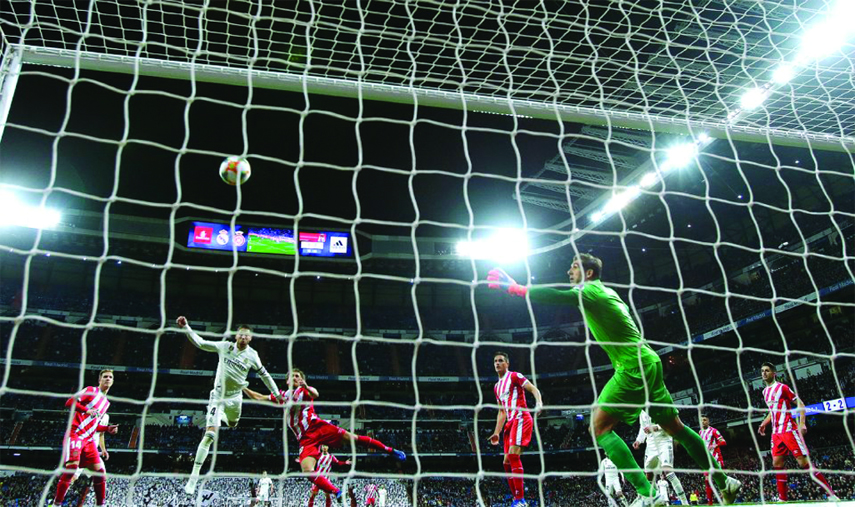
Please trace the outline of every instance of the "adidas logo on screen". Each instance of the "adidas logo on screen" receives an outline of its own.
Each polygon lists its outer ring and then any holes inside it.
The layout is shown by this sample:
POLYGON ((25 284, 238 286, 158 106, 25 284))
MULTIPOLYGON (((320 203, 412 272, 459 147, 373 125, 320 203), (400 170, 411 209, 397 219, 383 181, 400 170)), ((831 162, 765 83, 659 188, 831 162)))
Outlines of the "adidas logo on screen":
POLYGON ((333 237, 330 246, 330 253, 347 253, 347 237, 333 237))

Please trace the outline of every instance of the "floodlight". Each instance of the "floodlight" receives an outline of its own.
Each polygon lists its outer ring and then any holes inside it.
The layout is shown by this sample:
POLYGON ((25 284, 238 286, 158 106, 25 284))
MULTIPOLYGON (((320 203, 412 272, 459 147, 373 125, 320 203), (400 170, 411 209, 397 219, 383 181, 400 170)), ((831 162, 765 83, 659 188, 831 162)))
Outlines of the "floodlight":
POLYGON ((483 240, 467 241, 462 241, 457 244, 456 251, 459 256, 475 259, 488 259, 500 262, 512 262, 526 257, 529 253, 527 236, 522 230, 508 229, 496 230, 493 235, 483 240))
POLYGON ((592 213, 590 217, 592 222, 594 223, 598 223, 599 222, 605 217, 605 213, 602 211, 599 211, 592 213))
POLYGON ((767 93, 766 90, 759 88, 754 88, 745 92, 741 98, 740 102, 743 109, 750 110, 757 108, 764 102, 767 97, 767 93))
POLYGON ((699 143, 704 144, 710 141, 711 137, 706 133, 701 133, 698 137, 698 141, 699 143))
MULTIPOLYGON (((800 58, 804 60, 813 59, 821 59, 841 49, 851 34, 849 27, 845 26, 843 20, 837 19, 829 19, 828 21, 818 24, 806 32, 802 39, 802 44, 800 58)), ((851 23, 850 19, 846 24, 851 23)))
POLYGON ((793 66, 789 64, 781 64, 773 73, 772 78, 773 82, 777 83, 782 85, 787 83, 792 80, 795 75, 795 70, 793 66))
POLYGON ((684 167, 690 163, 698 153, 698 148, 696 144, 692 143, 687 143, 671 147, 667 152, 667 168, 680 168, 684 167))
POLYGON ((52 209, 46 208, 42 206, 33 206, 20 202, 15 195, 9 192, 2 192, 0 195, 0 226, 15 226, 39 229, 46 229, 54 227, 59 224, 61 217, 60 212, 52 209))
POLYGON ((612 213, 621 210, 639 195, 640 191, 639 187, 635 186, 629 188, 625 191, 612 197, 603 209, 607 213, 612 213))
POLYGON ((654 172, 650 172, 646 174, 642 178, 640 182, 640 187, 647 188, 655 184, 658 180, 658 175, 654 172))

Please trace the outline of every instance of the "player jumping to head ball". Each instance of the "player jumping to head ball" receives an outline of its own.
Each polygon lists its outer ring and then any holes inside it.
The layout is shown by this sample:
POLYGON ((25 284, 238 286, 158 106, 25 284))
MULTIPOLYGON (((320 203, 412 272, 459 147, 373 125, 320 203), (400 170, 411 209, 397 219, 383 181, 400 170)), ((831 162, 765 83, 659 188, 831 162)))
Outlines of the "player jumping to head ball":
POLYGON ((701 468, 712 471, 712 479, 720 489, 725 504, 733 503, 741 486, 740 481, 726 476, 709 453, 701 437, 693 430, 682 423, 669 392, 664 384, 662 364, 659 357, 642 337, 626 305, 615 291, 605 286, 601 281, 602 261, 593 255, 578 254, 567 273, 574 287, 567 290, 545 287, 526 287, 518 284, 502 270, 497 268, 490 271, 487 278, 491 289, 503 290, 514 296, 527 297, 534 303, 571 305, 579 308, 592 335, 609 357, 615 372, 600 394, 592 414, 592 430, 598 444, 637 490, 639 496, 633 507, 664 505, 667 500, 659 497, 632 455, 628 446, 613 430, 622 422, 632 425, 637 421, 641 410, 647 406, 652 421, 683 446, 689 455, 701 468))
POLYGON ((195 491, 200 472, 211 445, 216 439, 220 425, 224 420, 230 428, 237 426, 242 411, 242 390, 248 386, 247 377, 251 368, 256 371, 272 394, 278 397, 280 392, 274 380, 264 367, 256 351, 249 346, 252 339, 252 331, 244 325, 238 329, 234 342, 228 341, 217 342, 204 340, 190 328, 187 319, 181 315, 176 321, 179 328, 183 328, 193 345, 204 351, 218 353, 219 359, 213 389, 210 393, 206 414, 206 429, 202 439, 197 448, 191 475, 185 487, 185 492, 192 495, 195 491))

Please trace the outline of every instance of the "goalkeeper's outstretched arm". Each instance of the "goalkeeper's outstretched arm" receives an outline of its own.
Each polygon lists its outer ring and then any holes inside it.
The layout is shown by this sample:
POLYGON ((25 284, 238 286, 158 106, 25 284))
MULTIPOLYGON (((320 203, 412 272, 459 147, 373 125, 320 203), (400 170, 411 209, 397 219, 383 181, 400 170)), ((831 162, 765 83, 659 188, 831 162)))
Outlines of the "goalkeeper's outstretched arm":
POLYGON ((200 349, 209 352, 218 352, 217 342, 205 340, 191 329, 185 316, 180 316, 176 319, 176 323, 180 329, 182 327, 193 345, 200 349))

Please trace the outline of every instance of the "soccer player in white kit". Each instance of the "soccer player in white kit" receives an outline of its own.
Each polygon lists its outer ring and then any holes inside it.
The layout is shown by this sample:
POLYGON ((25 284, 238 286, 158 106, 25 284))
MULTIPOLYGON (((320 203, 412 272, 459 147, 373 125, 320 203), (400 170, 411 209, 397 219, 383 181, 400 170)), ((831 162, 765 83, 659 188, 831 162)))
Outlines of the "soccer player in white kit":
POLYGON ((670 497, 668 488, 669 484, 665 479, 664 480, 660 474, 660 478, 657 482, 656 485, 658 492, 659 497, 666 500, 666 504, 670 504, 670 497))
POLYGON ((661 471, 673 488, 682 505, 688 505, 688 500, 679 479, 673 471, 673 457, 674 453, 673 440, 659 425, 654 424, 646 410, 642 410, 639 416, 640 428, 636 440, 633 444, 633 448, 638 449, 646 440, 646 445, 644 461, 644 468, 650 480, 655 472, 661 471))
POLYGON ((209 352, 217 352, 219 359, 213 389, 210 394, 209 403, 206 410, 206 431, 197 449, 191 475, 185 487, 186 494, 194 494, 201 468, 208 454, 210 446, 215 440, 222 421, 226 422, 229 427, 235 427, 238 423, 241 414, 243 391, 248 385, 247 378, 250 369, 254 369, 274 396, 282 401, 276 383, 264 367, 256 351, 248 346, 252 339, 252 330, 245 326, 238 329, 235 341, 208 341, 203 339, 191 329, 185 317, 181 315, 176 321, 178 327, 183 328, 191 342, 200 349, 209 352))
POLYGON ((256 498, 253 505, 257 505, 258 503, 262 503, 264 505, 270 505, 270 501, 269 497, 272 486, 272 480, 268 476, 267 472, 264 470, 262 477, 259 481, 257 488, 257 493, 256 498))
POLYGON ((605 491, 610 507, 617 507, 619 502, 621 507, 628 507, 628 503, 622 491, 621 485, 623 474, 617 468, 611 460, 606 457, 601 461, 598 473, 601 480, 599 482, 601 486, 605 491))

